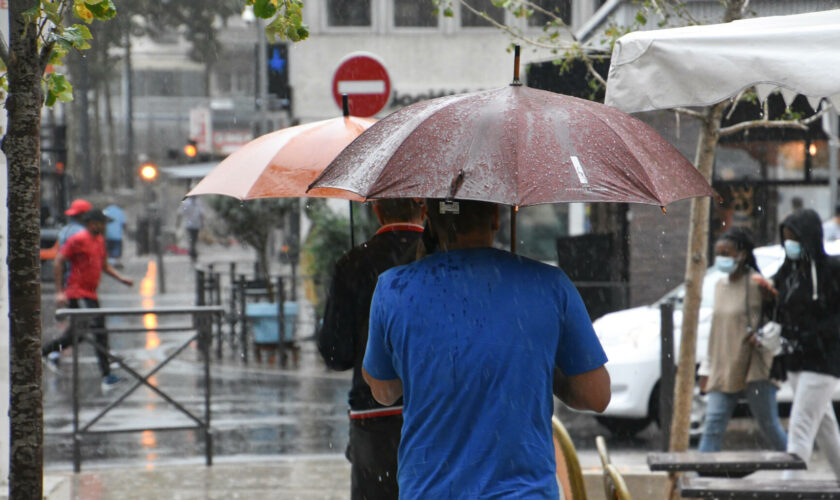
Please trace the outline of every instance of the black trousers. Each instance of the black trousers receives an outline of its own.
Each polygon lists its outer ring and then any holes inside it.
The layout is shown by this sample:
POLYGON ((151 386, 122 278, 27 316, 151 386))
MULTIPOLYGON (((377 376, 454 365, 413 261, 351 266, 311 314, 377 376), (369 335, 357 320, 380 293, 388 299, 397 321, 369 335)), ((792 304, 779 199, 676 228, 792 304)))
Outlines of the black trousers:
POLYGON ((350 420, 350 436, 347 452, 347 457, 351 463, 351 500, 397 500, 399 496, 397 477, 397 456, 403 419, 401 415, 350 420))
MULTIPOLYGON (((52 352, 59 352, 68 347, 72 347, 73 343, 73 336, 72 327, 67 327, 61 336, 48 343, 42 347, 42 356, 46 356, 52 352)), ((99 308, 99 304, 97 300, 87 298, 69 299, 68 307, 72 309, 90 309, 99 308)), ((99 367, 103 377, 110 374, 110 363, 107 356, 98 350, 95 350, 99 367)), ((109 348, 108 333, 95 333, 94 336, 95 341, 107 351, 109 348)), ((94 329, 105 329, 105 320, 104 316, 95 316, 90 321, 90 327, 94 329)))
POLYGON ((198 254, 197 251, 197 245, 199 233, 199 229, 188 228, 187 230, 189 241, 189 256, 194 263, 197 259, 198 254))

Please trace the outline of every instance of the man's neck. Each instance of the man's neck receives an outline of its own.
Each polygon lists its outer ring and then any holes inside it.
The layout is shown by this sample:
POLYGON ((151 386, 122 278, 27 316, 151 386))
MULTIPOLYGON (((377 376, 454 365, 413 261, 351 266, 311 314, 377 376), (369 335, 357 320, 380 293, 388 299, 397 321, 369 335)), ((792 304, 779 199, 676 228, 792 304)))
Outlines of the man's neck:
POLYGON ((460 234, 456 236, 456 240, 454 241, 441 242, 441 249, 445 251, 454 250, 476 248, 484 248, 493 246, 493 233, 476 232, 465 234, 460 234))

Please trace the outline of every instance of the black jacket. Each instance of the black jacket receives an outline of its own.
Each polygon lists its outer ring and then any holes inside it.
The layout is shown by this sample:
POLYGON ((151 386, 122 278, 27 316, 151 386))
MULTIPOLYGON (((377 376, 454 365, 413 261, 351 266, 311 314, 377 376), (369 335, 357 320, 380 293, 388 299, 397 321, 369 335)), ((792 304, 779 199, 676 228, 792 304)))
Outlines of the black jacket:
POLYGON ((811 371, 840 377, 840 260, 827 255, 824 250, 821 220, 814 210, 802 210, 787 217, 781 224, 780 229, 787 228, 797 236, 803 249, 803 256, 796 261, 787 258, 773 278, 777 292, 777 321, 783 325, 782 335, 789 340, 794 349, 789 359, 788 368, 793 371, 811 371))
MULTIPOLYGON (((370 305, 379 274, 397 265, 406 264, 414 260, 415 250, 421 236, 421 232, 407 231, 390 231, 376 235, 365 243, 349 251, 336 264, 326 306, 323 324, 317 336, 318 348, 328 367, 335 370, 353 369, 353 381, 349 396, 349 403, 352 410, 368 410, 382 407, 373 398, 369 387, 362 378, 361 369, 367 342, 370 305)), ((402 405, 401 400, 396 405, 402 405)))

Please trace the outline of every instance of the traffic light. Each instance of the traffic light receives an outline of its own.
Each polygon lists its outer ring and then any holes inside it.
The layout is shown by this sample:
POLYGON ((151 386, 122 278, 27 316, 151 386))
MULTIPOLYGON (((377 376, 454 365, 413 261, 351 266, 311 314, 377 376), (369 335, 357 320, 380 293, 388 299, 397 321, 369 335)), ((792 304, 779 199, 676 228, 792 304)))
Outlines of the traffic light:
POLYGON ((183 149, 184 153, 188 158, 192 159, 196 158, 198 152, 197 145, 197 141, 190 139, 183 149))
POLYGON ((291 97, 291 90, 289 84, 288 47, 285 43, 267 44, 266 64, 267 64, 268 95, 274 97, 273 101, 278 105, 280 109, 288 109, 291 97))
POLYGON ((151 162, 147 162, 140 166, 138 172, 140 177, 144 182, 151 183, 157 180, 159 174, 157 165, 151 162))

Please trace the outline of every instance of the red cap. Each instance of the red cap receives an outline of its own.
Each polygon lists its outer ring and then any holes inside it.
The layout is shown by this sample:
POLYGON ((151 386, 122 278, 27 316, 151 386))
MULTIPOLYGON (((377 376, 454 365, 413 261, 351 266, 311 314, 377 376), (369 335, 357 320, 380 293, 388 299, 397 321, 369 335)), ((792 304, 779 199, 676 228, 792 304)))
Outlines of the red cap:
POLYGON ((86 200, 82 199, 77 199, 72 202, 70 206, 64 213, 69 216, 75 216, 89 211, 92 207, 91 203, 86 200))

